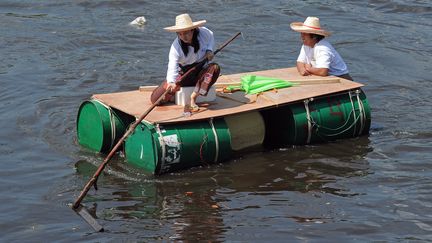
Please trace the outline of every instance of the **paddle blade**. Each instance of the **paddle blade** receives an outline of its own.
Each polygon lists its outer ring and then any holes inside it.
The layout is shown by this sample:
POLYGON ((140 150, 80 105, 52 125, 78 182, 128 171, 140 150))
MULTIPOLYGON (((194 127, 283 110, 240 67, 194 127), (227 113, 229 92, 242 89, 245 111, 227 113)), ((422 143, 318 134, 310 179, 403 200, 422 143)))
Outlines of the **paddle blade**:
POLYGON ((97 221, 88 211, 81 203, 76 209, 74 207, 73 210, 85 220, 96 232, 103 232, 104 230, 104 229, 97 221))

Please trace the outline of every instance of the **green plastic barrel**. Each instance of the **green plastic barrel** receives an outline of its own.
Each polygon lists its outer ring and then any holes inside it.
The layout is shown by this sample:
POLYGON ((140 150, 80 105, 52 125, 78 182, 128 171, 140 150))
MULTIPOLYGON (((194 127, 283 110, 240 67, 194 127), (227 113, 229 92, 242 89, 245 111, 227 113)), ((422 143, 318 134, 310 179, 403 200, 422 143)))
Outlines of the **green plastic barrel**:
POLYGON ((84 101, 79 108, 77 119, 77 136, 79 144, 91 150, 104 153, 111 150, 120 138, 122 137, 130 123, 132 123, 135 119, 134 117, 114 109, 110 108, 96 100, 91 100, 87 101, 84 101))
POLYGON ((292 115, 292 120, 289 124, 289 129, 288 143, 293 144, 306 144, 337 140, 338 139, 357 137, 368 133, 370 128, 371 118, 369 105, 365 95, 361 90, 357 90, 349 92, 317 98, 299 103, 290 106, 292 115))
POLYGON ((202 121, 174 124, 158 125, 154 125, 144 122, 138 125, 132 134, 126 139, 124 148, 126 159, 129 163, 155 174, 161 174, 202 165, 206 165, 221 162, 230 158, 232 152, 231 147, 231 140, 229 130, 223 118, 202 121))
POLYGON ((302 102, 267 110, 261 111, 265 121, 266 127, 266 136, 263 144, 267 147, 310 144, 360 136, 368 133, 370 128, 371 118, 369 105, 365 95, 361 90, 354 90, 354 91, 342 93, 306 100, 302 102))

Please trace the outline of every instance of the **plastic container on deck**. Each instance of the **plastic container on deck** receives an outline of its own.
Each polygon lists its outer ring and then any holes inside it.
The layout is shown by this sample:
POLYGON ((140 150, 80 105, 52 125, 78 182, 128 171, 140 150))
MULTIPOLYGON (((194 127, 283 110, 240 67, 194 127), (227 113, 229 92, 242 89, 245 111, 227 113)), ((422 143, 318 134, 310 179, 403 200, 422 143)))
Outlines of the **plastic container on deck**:
MULTIPOLYGON (((179 91, 176 92, 175 97, 175 101, 176 105, 184 106, 188 104, 190 104, 191 97, 190 97, 195 87, 181 87, 179 91)), ((211 102, 216 100, 216 91, 214 86, 211 86, 206 96, 199 95, 197 98, 196 102, 198 103, 205 102, 211 102)))

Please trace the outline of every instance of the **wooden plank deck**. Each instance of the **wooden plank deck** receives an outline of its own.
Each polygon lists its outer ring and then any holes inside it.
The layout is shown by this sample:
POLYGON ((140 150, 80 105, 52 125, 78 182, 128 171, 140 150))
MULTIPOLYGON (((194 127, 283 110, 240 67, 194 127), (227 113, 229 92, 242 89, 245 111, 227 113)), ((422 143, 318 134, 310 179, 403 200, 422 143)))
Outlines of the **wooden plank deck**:
MULTIPOLYGON (((219 93, 215 101, 210 103, 200 104, 201 108, 200 111, 188 117, 183 116, 184 108, 173 104, 169 104, 156 107, 144 120, 151 123, 160 123, 158 124, 184 122, 198 120, 230 115, 254 110, 258 110, 301 101, 305 99, 360 88, 363 84, 331 76, 327 77, 309 76, 300 76, 295 67, 291 68, 284 68, 226 75, 221 75, 218 79, 217 84, 235 83, 239 83, 243 75, 257 75, 271 77, 299 83, 298 85, 273 91, 268 91, 258 95, 247 95, 243 92, 237 92, 230 94, 219 93)), ((139 90, 105 94, 96 94, 91 97, 96 99, 109 106, 115 108, 133 116, 138 117, 148 109, 151 105, 150 98, 151 90, 139 90)))

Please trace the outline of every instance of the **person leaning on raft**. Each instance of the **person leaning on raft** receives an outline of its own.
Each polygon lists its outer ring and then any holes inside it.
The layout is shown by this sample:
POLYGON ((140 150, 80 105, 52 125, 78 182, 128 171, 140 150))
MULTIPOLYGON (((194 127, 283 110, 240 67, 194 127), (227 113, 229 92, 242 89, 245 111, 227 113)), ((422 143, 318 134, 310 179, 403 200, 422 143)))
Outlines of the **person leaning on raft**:
POLYGON ((304 76, 311 75, 325 76, 332 75, 351 80, 353 79, 349 74, 347 66, 339 54, 328 41, 324 40, 324 38, 330 36, 331 33, 321 28, 319 18, 315 17, 307 17, 303 23, 299 22, 294 22, 289 25, 295 31, 300 33, 303 44, 300 51, 297 61, 297 69, 300 74, 304 76))
POLYGON ((209 63, 213 58, 214 39, 213 32, 205 27, 201 27, 206 23, 206 19, 194 22, 188 14, 181 14, 176 17, 176 21, 174 26, 163 28, 168 31, 177 33, 177 37, 172 44, 169 53, 169 59, 166 80, 157 88, 153 92, 151 96, 152 103, 156 102, 159 97, 168 89, 172 90, 164 97, 161 103, 165 103, 172 100, 175 93, 183 86, 196 86, 191 96, 191 100, 190 105, 192 110, 198 110, 199 108, 196 104, 196 100, 199 95, 206 96, 210 88, 216 81, 220 73, 220 68, 218 64, 214 63, 209 63), (185 73, 206 58, 208 63, 188 74, 187 77, 182 77, 185 73))

